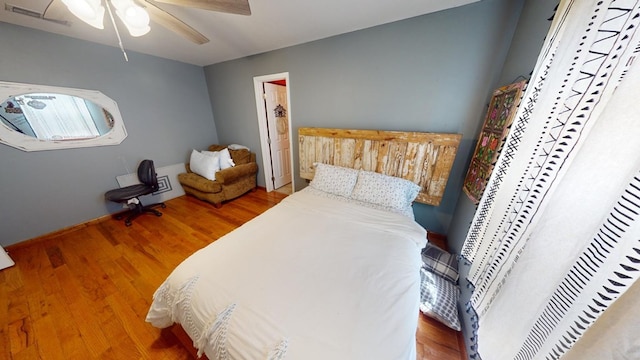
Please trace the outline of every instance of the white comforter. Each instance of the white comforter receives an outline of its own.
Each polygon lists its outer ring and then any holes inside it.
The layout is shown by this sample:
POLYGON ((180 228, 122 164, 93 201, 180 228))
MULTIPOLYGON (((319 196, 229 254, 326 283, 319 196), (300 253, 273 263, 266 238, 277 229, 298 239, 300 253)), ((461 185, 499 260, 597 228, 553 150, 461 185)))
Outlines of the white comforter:
POLYGON ((419 305, 419 271, 421 264, 420 250, 426 243, 426 231, 414 221, 404 216, 323 197, 305 189, 290 196, 273 208, 192 255, 179 265, 156 292, 146 320, 155 326, 163 328, 179 322, 194 341, 194 346, 211 359, 350 359, 415 360, 415 336, 419 305))

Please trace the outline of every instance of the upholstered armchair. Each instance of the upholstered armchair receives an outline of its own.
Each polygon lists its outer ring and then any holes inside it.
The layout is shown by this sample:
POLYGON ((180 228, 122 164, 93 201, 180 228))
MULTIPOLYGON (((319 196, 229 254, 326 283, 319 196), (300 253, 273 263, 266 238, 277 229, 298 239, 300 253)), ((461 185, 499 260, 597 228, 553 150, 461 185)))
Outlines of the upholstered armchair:
MULTIPOLYGON (((210 180, 192 171, 190 163, 186 165, 187 172, 178 174, 178 179, 187 194, 194 196, 198 199, 212 203, 217 208, 221 207, 223 201, 231 200, 244 194, 249 191, 256 189, 256 180, 258 169, 256 161, 255 154, 246 149, 241 149, 235 150, 229 149, 229 153, 235 165, 215 172, 215 180, 210 180)), ((223 151, 227 146, 217 145, 211 145, 207 150, 211 152, 223 151)))

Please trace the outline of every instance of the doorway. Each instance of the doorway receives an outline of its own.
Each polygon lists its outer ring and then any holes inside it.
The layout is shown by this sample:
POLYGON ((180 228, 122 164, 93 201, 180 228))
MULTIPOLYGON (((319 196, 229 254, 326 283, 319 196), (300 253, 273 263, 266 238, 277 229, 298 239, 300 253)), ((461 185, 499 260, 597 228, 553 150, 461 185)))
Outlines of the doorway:
POLYGON ((290 87, 288 72, 269 75, 254 77, 254 87, 256 99, 256 105, 262 154, 262 167, 264 175, 266 192, 275 191, 290 193, 295 191, 292 167, 293 162, 292 147, 291 112, 289 87, 290 87))

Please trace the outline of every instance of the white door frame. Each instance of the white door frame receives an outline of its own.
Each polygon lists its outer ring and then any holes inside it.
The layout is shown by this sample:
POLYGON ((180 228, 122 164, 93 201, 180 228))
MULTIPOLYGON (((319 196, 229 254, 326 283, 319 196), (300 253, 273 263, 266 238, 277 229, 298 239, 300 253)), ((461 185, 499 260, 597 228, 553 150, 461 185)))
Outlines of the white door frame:
POLYGON ((290 96, 290 84, 288 72, 273 74, 254 77, 254 88, 259 131, 262 156, 262 166, 265 182, 266 192, 274 191, 273 181, 271 180, 272 172, 272 168, 270 154, 269 145, 266 139, 268 138, 267 123, 265 103, 263 95, 263 83, 284 79, 286 81, 287 101, 288 107, 287 111, 289 124, 288 128, 289 134, 290 149, 291 177, 292 191, 295 191, 293 153, 292 138, 292 116, 290 96))

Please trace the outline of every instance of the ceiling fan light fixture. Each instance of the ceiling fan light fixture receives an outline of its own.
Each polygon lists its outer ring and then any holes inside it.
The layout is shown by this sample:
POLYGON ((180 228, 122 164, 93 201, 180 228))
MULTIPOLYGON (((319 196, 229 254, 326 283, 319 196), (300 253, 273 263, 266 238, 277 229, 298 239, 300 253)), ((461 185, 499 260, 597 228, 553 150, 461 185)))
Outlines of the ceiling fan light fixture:
POLYGON ((70 12, 84 22, 98 29, 104 29, 103 22, 104 14, 105 10, 101 3, 101 0, 61 0, 66 5, 70 12))
POLYGON ((112 0, 112 3, 116 9, 116 13, 127 28, 131 36, 138 37, 150 32, 149 21, 150 23, 150 17, 145 9, 135 4, 130 0, 112 0))

